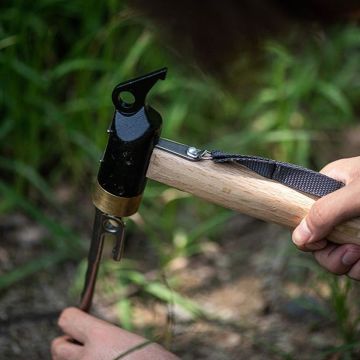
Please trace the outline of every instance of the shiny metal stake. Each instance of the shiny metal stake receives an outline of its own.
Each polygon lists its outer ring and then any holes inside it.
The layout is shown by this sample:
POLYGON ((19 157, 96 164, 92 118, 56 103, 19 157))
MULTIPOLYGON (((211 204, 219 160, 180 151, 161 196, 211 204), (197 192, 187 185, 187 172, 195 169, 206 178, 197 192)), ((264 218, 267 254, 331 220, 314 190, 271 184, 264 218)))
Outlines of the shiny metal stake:
POLYGON ((84 288, 82 292, 80 304, 80 309, 88 313, 91 307, 99 266, 101 259, 105 235, 107 234, 115 236, 115 245, 113 249, 113 259, 117 261, 121 259, 124 247, 124 242, 125 226, 121 218, 105 214, 96 208, 93 231, 90 248, 88 256, 88 265, 85 280, 84 288))

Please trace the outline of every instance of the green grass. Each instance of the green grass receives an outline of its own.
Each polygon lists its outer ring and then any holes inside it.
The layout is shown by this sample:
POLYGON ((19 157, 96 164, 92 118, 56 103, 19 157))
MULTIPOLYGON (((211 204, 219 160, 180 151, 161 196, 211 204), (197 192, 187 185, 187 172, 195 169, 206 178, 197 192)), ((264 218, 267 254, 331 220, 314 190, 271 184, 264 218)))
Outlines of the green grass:
MULTIPOLYGON (((352 26, 331 29, 325 37, 302 44, 280 44, 272 41, 264 45, 264 68, 251 70, 256 83, 246 93, 241 85, 241 72, 229 87, 176 58, 157 38, 148 21, 119 1, 41 0, 34 2, 15 0, 2 2, 0 6, 0 156, 1 190, 0 211, 9 213, 20 210, 36 220, 48 229, 50 237, 43 241, 44 247, 53 253, 54 263, 73 257, 80 259, 84 254, 84 243, 72 228, 59 225, 62 221, 55 218, 59 207, 52 192, 59 184, 68 184, 90 195, 91 179, 96 173, 99 159, 107 138, 105 132, 113 112, 110 96, 113 87, 119 82, 164 66, 169 68, 168 79, 156 85, 148 100, 164 117, 163 135, 184 142, 232 151, 257 154, 315 167, 323 166, 324 156, 316 150, 319 143, 327 141, 327 135, 355 124, 359 110, 360 88, 360 30, 352 26), (45 215, 44 208, 51 208, 50 215, 45 215)), ((150 183, 147 189, 140 215, 146 220, 143 225, 129 222, 130 231, 144 231, 157 255, 159 266, 165 268, 172 259, 180 256, 189 257, 201 251, 201 241, 216 241, 216 234, 229 216, 227 211, 186 198, 178 197, 164 203, 165 187, 150 183)), ((328 279, 333 295, 333 307, 345 349, 357 333, 355 327, 347 328, 346 304, 350 297, 333 276, 328 279)), ((0 288, 4 289, 51 264, 47 256, 1 277, 0 288)), ((134 269, 127 279, 167 303, 170 295, 159 281, 146 283, 134 269)), ((129 314, 123 320, 126 327, 131 328, 131 302, 119 303, 120 312, 129 314)))

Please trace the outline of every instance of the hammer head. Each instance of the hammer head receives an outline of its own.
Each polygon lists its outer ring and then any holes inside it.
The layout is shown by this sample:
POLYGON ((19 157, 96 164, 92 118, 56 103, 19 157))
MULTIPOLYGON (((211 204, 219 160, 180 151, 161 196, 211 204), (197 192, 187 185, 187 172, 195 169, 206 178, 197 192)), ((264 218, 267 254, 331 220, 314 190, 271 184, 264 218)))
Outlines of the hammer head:
POLYGON ((114 117, 108 130, 109 138, 100 166, 93 196, 93 204, 104 213, 120 217, 130 216, 136 212, 139 206, 146 181, 146 173, 152 152, 159 139, 162 125, 162 118, 156 110, 145 104, 146 96, 158 79, 165 79, 167 69, 163 68, 138 78, 117 85, 113 91, 112 98, 115 108, 114 117), (123 95, 129 92, 135 100, 131 103, 125 101, 123 95))

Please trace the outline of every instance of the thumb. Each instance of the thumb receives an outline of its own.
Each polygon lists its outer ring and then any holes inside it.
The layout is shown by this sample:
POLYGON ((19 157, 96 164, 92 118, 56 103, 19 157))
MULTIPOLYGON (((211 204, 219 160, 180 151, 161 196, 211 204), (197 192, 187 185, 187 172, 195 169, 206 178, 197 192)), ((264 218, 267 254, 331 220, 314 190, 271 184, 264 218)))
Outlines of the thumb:
POLYGON ((293 242, 302 250, 318 250, 326 246, 326 242, 325 238, 332 230, 335 226, 347 220, 360 214, 360 181, 355 181, 342 188, 317 200, 311 208, 308 214, 295 229, 293 232, 292 237, 293 242))

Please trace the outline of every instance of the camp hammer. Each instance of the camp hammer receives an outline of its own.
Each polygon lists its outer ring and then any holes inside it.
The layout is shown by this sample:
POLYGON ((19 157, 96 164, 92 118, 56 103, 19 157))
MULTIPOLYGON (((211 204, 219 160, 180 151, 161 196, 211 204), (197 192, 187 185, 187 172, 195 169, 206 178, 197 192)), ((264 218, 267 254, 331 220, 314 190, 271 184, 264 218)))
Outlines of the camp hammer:
MULTIPOLYGON (((146 96, 157 81, 165 79, 167 69, 164 68, 141 77, 124 82, 115 87, 112 94, 112 99, 115 109, 113 119, 107 131, 109 136, 107 147, 101 160, 93 196, 93 202, 96 209, 92 238, 88 258, 88 267, 80 307, 84 312, 90 309, 102 252, 105 235, 110 234, 115 238, 113 253, 114 260, 120 260, 123 252, 125 227, 123 219, 137 212, 141 202, 141 198, 148 178, 192 194, 205 200, 268 222, 276 223, 291 229, 295 228, 308 212, 316 199, 342 187, 344 184, 314 171, 295 165, 258 157, 233 154, 225 154, 219 151, 209 151, 160 138, 162 119, 160 114, 146 103, 146 96), (133 101, 123 100, 126 93, 131 95, 133 101)), ((353 219, 336 227, 328 237, 330 241, 340 244, 351 243, 360 245, 360 219, 353 219)))

